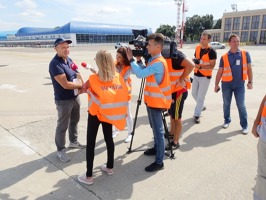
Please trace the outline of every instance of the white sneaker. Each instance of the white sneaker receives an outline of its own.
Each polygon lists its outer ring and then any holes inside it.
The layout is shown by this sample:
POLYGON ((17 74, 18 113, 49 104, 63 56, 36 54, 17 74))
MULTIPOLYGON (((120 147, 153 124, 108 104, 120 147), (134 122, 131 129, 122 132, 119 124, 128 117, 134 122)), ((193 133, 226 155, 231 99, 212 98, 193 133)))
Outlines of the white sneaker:
POLYGON ((112 137, 115 138, 119 133, 119 131, 118 130, 114 130, 112 133, 112 137))
POLYGON ((224 123, 222 126, 222 128, 227 129, 229 127, 229 123, 224 123))
POLYGON ((242 133, 243 135, 247 135, 248 133, 248 129, 242 129, 242 133))
POLYGON ((71 159, 70 158, 66 153, 66 149, 61 150, 63 151, 57 151, 57 155, 60 160, 60 161, 65 162, 69 162, 71 159))
POLYGON ((128 135, 124 142, 127 143, 131 142, 132 137, 131 133, 130 135, 128 135))

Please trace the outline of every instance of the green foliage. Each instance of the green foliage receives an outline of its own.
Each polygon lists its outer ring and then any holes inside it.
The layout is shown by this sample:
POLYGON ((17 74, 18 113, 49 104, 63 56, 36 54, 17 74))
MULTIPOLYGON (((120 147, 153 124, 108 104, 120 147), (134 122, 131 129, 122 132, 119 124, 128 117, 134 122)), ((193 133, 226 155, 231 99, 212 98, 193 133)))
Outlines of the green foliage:
POLYGON ((208 14, 204 16, 195 15, 186 19, 185 28, 185 37, 191 41, 198 41, 202 32, 205 30, 210 29, 212 29, 213 25, 213 15, 208 15, 208 14))
POLYGON ((221 29, 221 27, 222 19, 218 19, 216 23, 215 25, 214 23, 213 29, 221 29))
POLYGON ((176 27, 176 26, 165 25, 161 25, 159 26, 161 27, 157 28, 156 33, 161 33, 165 36, 168 36, 170 38, 175 38, 176 32, 175 33, 176 27))

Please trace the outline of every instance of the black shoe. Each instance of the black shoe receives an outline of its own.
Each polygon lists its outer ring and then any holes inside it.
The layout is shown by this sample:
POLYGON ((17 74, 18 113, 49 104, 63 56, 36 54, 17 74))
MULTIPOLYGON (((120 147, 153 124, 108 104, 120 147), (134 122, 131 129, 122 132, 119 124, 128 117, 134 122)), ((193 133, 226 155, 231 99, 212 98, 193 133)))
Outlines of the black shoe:
POLYGON ((200 117, 196 116, 194 116, 194 122, 197 124, 201 123, 200 122, 200 117))
POLYGON ((150 165, 146 167, 145 166, 145 171, 149 172, 153 172, 164 169, 164 163, 160 164, 158 164, 155 162, 150 165))
POLYGON ((165 132, 164 137, 167 138, 169 137, 169 139, 173 139, 174 137, 174 135, 166 133, 165 132))
POLYGON ((205 105, 202 110, 203 111, 205 111, 207 109, 205 105))
MULTIPOLYGON (((175 144, 173 141, 169 144, 172 146, 172 150, 178 149, 180 146, 180 144, 179 143, 175 144)), ((164 149, 166 150, 170 150, 170 146, 169 145, 164 149)))
POLYGON ((156 150, 153 146, 153 148, 150 148, 145 151, 144 152, 145 155, 156 155, 156 150))

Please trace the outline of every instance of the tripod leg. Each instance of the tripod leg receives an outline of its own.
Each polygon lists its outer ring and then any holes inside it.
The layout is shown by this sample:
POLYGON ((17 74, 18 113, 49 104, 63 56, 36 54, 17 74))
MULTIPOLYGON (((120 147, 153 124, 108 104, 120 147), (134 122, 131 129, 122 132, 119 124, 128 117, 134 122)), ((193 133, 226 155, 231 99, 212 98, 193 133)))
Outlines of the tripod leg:
POLYGON ((139 95, 137 102, 137 106, 136 110, 135 115, 133 126, 133 129, 131 133, 132 137, 130 144, 130 145, 129 149, 127 153, 131 153, 132 151, 133 137, 134 139, 136 125, 137 119, 139 108, 139 107, 141 104, 143 93, 145 81, 145 80, 143 77, 140 88, 139 95))
POLYGON ((172 148, 171 141, 170 140, 170 136, 166 121, 165 116, 165 115, 162 111, 162 118, 164 126, 165 132, 167 136, 168 144, 170 148, 170 154, 167 153, 166 155, 170 157, 172 159, 174 159, 174 154, 172 148))

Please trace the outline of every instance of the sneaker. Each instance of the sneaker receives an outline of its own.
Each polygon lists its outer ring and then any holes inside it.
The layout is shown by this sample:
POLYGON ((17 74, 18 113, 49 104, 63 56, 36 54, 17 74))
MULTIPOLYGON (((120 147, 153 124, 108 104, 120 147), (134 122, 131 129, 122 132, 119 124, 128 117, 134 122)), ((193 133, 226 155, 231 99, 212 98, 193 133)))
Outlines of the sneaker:
POLYGON ((86 174, 82 174, 84 175, 77 176, 79 177, 77 178, 79 182, 89 185, 92 185, 93 183, 93 177, 86 177, 86 174))
POLYGON ((57 151, 57 155, 60 160, 60 161, 65 162, 69 162, 71 159, 70 158, 66 153, 66 149, 64 149, 60 151, 57 151))
MULTIPOLYGON (((169 144, 171 145, 173 150, 178 149, 180 146, 179 141, 176 145, 173 141, 169 144)), ((170 146, 169 145, 164 149, 166 150, 170 150, 170 146)))
POLYGON ((222 128, 227 129, 229 127, 229 123, 224 123, 222 126, 222 128))
POLYGON ((242 131, 242 132, 243 135, 247 135, 248 133, 248 129, 247 128, 243 128, 242 131))
POLYGON ((131 133, 130 135, 128 135, 124 142, 127 143, 131 142, 132 137, 131 133))
POLYGON ((165 132, 164 137, 167 138, 169 137, 169 139, 173 139, 174 137, 174 135, 166 133, 165 132))
POLYGON ((203 111, 205 111, 207 109, 205 105, 202 110, 203 111))
POLYGON ((149 172, 153 172, 164 169, 164 163, 158 164, 155 162, 145 168, 145 171, 149 172))
POLYGON ((153 146, 153 148, 150 148, 145 151, 144 150, 144 155, 156 155, 156 150, 153 146))
POLYGON ((196 116, 194 116, 194 122, 197 124, 201 123, 200 122, 200 117, 196 116))
POLYGON ((101 166, 101 169, 109 175, 113 175, 113 169, 107 168, 107 166, 105 164, 101 166))
POLYGON ((119 133, 119 131, 118 130, 114 130, 112 133, 112 137, 115 138, 119 133))
POLYGON ((70 143, 68 147, 69 148, 76 148, 81 149, 86 148, 86 145, 83 145, 77 141, 76 142, 70 143))

